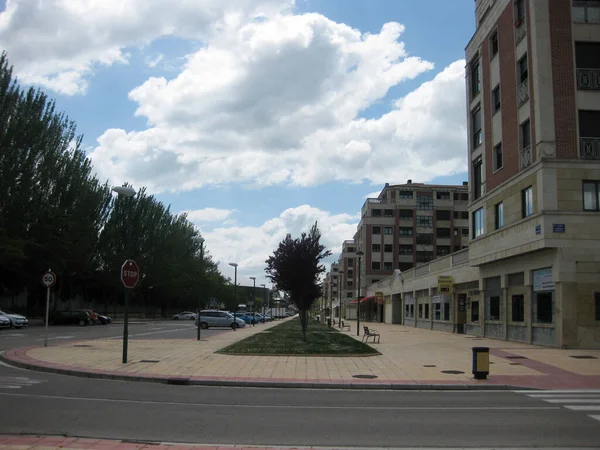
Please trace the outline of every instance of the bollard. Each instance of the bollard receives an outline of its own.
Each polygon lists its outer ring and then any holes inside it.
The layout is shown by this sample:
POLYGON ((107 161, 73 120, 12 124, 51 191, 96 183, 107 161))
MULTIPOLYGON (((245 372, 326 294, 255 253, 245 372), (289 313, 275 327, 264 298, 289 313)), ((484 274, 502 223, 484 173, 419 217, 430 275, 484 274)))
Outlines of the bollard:
POLYGON ((489 374, 489 347, 472 347, 473 366, 472 371, 475 379, 481 380, 486 379, 489 374))

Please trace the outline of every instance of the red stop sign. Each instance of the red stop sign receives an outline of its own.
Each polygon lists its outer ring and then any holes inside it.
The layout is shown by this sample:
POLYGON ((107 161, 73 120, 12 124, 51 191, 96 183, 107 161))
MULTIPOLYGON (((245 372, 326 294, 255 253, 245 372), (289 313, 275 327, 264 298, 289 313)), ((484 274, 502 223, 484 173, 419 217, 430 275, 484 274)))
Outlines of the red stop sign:
POLYGON ((139 270, 138 266, 136 262, 132 260, 126 260, 121 269, 121 278, 123 285, 127 288, 134 288, 139 280, 139 270))

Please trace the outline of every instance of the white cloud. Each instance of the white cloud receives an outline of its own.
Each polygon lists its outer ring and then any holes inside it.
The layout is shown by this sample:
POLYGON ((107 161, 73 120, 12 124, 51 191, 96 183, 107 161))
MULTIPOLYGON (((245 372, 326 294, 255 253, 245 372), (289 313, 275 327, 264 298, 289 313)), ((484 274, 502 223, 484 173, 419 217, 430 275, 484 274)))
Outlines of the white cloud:
POLYGON ((183 211, 187 216, 190 221, 194 223, 203 222, 222 222, 230 216, 235 210, 212 208, 211 207, 198 210, 191 210, 183 211))
POLYGON ((381 188, 380 190, 373 192, 372 192, 368 194, 363 197, 364 199, 371 198, 377 198, 381 192, 381 188))
MULTIPOLYGON (((227 265, 231 262, 238 262, 238 282, 245 284, 251 284, 247 277, 252 276, 257 276, 257 285, 268 282, 265 276, 265 262, 288 232, 294 237, 299 237, 302 232, 308 232, 316 220, 322 233, 321 243, 331 250, 335 254, 324 262, 327 267, 339 254, 343 240, 353 238, 360 217, 347 214, 332 214, 305 204, 297 207, 285 210, 280 215, 265 222, 260 227, 242 226, 219 227, 207 232, 202 233, 206 243, 206 247, 216 261, 220 262, 220 270, 226 276, 230 276, 233 280, 233 268, 227 265)), ((196 222, 201 230, 203 223, 196 222)))
POLYGON ((145 64, 150 68, 154 68, 164 59, 164 55, 162 53, 158 53, 158 54, 151 56, 147 56, 145 59, 145 64))

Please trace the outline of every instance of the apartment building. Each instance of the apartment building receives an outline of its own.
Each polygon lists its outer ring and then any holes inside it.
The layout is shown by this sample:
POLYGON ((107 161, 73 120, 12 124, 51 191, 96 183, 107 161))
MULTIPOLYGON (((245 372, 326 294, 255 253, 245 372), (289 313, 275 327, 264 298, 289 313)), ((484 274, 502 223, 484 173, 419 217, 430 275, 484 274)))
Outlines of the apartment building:
POLYGON ((389 280, 389 289, 382 284, 369 287, 367 295, 378 289, 388 289, 390 294, 401 293, 404 324, 555 347, 600 348, 600 156, 600 1, 544 0, 475 0, 477 30, 466 48, 468 126, 471 234, 468 249, 436 260, 389 280))
POLYGON ((341 301, 339 314, 340 314, 345 318, 349 318, 348 311, 348 305, 351 299, 357 295, 357 291, 355 277, 355 271, 357 262, 356 255, 356 248, 353 240, 345 240, 342 245, 342 249, 338 261, 339 288, 340 301, 341 301))
POLYGON ((468 182, 458 186, 442 185, 429 185, 408 180, 406 184, 392 185, 387 183, 377 198, 367 198, 362 207, 361 218, 354 239, 357 248, 363 252, 361 259, 361 284, 362 288, 392 274, 395 269, 403 271, 467 247, 469 243, 468 182))

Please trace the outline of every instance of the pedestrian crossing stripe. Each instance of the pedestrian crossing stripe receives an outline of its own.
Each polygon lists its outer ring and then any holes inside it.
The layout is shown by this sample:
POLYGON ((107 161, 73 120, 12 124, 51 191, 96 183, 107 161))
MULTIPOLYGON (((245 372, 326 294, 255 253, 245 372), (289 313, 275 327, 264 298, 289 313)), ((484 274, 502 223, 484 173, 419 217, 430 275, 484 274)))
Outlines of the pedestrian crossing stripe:
POLYGON ((25 377, 0 377, 0 389, 19 389, 23 387, 27 387, 45 382, 47 380, 42 380, 32 379, 25 377))
POLYGON ((574 389, 572 390, 546 390, 542 391, 536 390, 516 390, 512 392, 523 394, 529 397, 544 401, 548 403, 558 404, 567 409, 574 411, 593 412, 597 414, 588 414, 589 417, 600 422, 600 389, 574 389))

